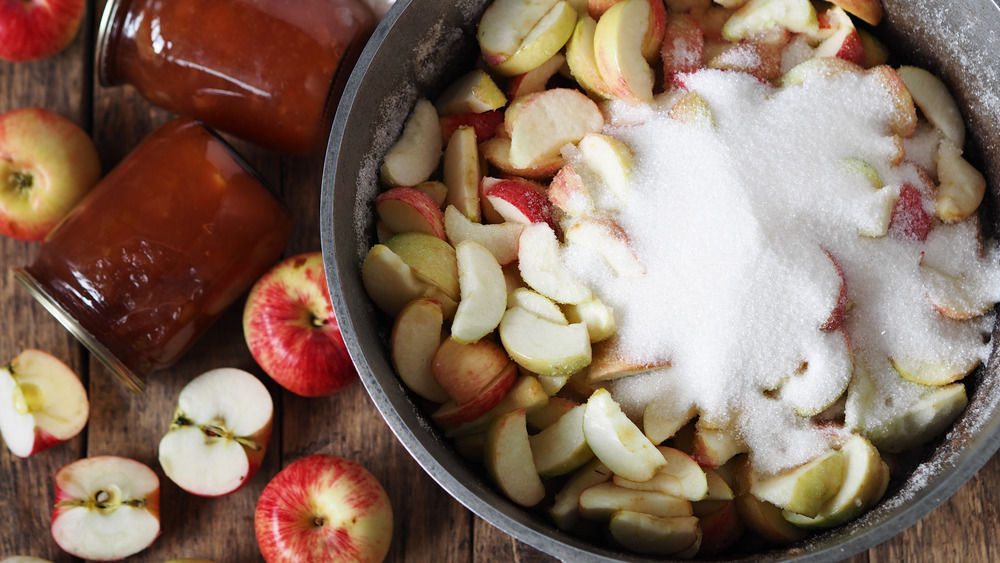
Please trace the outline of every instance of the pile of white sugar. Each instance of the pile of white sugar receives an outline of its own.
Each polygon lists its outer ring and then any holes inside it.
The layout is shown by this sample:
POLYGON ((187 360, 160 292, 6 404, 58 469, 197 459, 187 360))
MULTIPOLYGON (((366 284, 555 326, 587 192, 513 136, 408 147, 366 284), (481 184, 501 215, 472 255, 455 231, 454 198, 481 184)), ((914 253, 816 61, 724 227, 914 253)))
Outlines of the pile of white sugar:
POLYGON ((809 419, 846 393, 847 431, 865 431, 886 423, 913 403, 924 389, 899 377, 888 358, 959 365, 971 356, 986 360, 990 346, 983 336, 993 325, 992 315, 961 322, 944 318, 931 305, 921 257, 996 301, 1000 299, 1000 267, 994 247, 982 249, 975 221, 935 226, 926 242, 884 233, 892 207, 905 183, 924 193, 927 212, 933 216, 933 182, 919 168, 934 172, 932 156, 938 133, 922 127, 919 139, 908 141, 909 159, 892 166, 900 146, 888 130, 893 105, 884 86, 871 74, 846 73, 776 89, 742 73, 706 70, 685 77, 688 88, 699 93, 711 110, 714 123, 680 123, 661 108, 614 108, 605 132, 628 143, 635 156, 627 204, 598 198, 598 205, 622 226, 647 273, 641 277, 615 277, 607 266, 585 250, 566 251, 567 265, 615 310, 620 351, 639 362, 669 360, 669 367, 615 381, 611 391, 627 412, 638 418, 651 401, 665 412, 684 412, 693 404, 703 419, 738 429, 760 471, 775 471, 807 461, 830 448, 830 428, 820 429, 809 419), (826 328, 845 282, 849 306, 841 330, 826 328), (875 189, 856 162, 865 162, 878 172, 883 187, 875 189))

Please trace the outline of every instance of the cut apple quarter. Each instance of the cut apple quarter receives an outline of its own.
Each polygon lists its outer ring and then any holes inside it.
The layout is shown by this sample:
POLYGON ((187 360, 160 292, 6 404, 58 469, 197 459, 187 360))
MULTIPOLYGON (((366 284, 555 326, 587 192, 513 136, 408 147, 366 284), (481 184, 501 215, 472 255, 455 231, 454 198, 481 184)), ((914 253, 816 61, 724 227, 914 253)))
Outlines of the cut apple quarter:
POLYGON ((442 341, 443 313, 439 302, 428 298, 422 298, 412 301, 401 310, 394 322, 390 340, 391 353, 393 364, 399 377, 410 390, 429 400, 440 403, 447 401, 450 397, 434 378, 432 371, 433 358, 442 341))
POLYGON ((535 506, 545 498, 545 488, 536 470, 528 435, 524 410, 518 409, 498 416, 487 431, 484 455, 484 461, 487 471, 504 494, 514 502, 525 507, 535 506))
POLYGON ((845 469, 843 484, 836 495, 823 505, 815 517, 809 518, 787 510, 783 515, 792 523, 803 528, 831 528, 854 519, 881 499, 888 485, 889 471, 876 448, 864 437, 853 434, 837 453, 844 457, 845 469))
POLYGON ((501 267, 490 250, 476 241, 466 240, 457 246, 456 251, 461 297, 451 328, 451 338, 460 343, 474 342, 491 333, 498 326, 506 311, 507 297, 506 285, 501 267))
POLYGON ((440 163, 443 144, 440 124, 437 111, 432 103, 425 99, 419 99, 405 122, 401 136, 390 148, 387 152, 380 170, 381 180, 389 186, 414 186, 429 179, 440 163))
POLYGON ((529 440, 538 473, 543 476, 549 476, 566 474, 580 467, 592 459, 594 455, 587 443, 583 429, 585 405, 579 405, 566 413, 555 422, 537 434, 530 436, 529 440))
POLYGON ((830 450, 818 457, 802 465, 772 475, 760 476, 753 482, 750 492, 759 499, 768 502, 786 510, 810 517, 815 517, 826 503, 837 494, 843 482, 844 476, 844 458, 835 450, 830 450))
POLYGON ((604 116, 595 102, 579 91, 566 88, 554 88, 530 95, 519 103, 517 111, 508 110, 506 124, 510 132, 510 163, 516 167, 525 168, 541 163, 558 155, 565 144, 579 142, 587 133, 600 131, 604 125, 604 116))
POLYGON ((664 457, 622 410, 606 389, 598 389, 588 398, 584 419, 584 430, 587 441, 595 455, 614 473, 623 478, 638 482, 650 480, 656 472, 668 463, 664 457))
POLYGON ((543 223, 534 223, 525 227, 519 240, 518 267, 524 282, 537 292, 559 303, 579 303, 590 300, 593 296, 591 289, 577 279, 562 261, 562 248, 551 227, 543 223))
POLYGON ((591 360, 590 338, 585 325, 581 323, 571 324, 559 324, 537 316, 525 309, 517 307, 506 310, 499 326, 499 335, 505 349, 517 364, 536 374, 555 376, 572 374, 585 367, 591 360))
POLYGON ((95 456, 75 461, 61 468, 55 475, 55 506, 52 513, 51 534, 56 544, 70 555, 88 560, 114 560, 123 559, 149 547, 160 533, 160 483, 156 473, 144 464, 128 458, 113 456, 95 456))
POLYGON ((159 443, 159 460, 165 474, 181 488, 193 494, 212 497, 228 494, 243 486, 254 474, 261 464, 271 435, 273 419, 273 401, 265 386, 253 374, 234 368, 221 368, 206 372, 190 381, 182 390, 178 398, 178 405, 169 429, 159 443))
POLYGON ((19 457, 25 457, 75 437, 86 425, 89 415, 89 404, 86 391, 74 371, 55 356, 36 349, 25 349, 5 366, 0 367, 0 433, 10 452, 19 457))

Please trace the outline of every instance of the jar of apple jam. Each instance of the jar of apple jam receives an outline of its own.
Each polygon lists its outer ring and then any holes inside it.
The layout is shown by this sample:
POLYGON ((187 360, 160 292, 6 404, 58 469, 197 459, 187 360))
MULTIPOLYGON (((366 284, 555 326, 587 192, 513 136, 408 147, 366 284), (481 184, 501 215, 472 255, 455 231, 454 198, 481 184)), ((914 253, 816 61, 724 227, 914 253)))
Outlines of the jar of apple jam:
POLYGON ((292 219, 283 204, 269 191, 260 177, 216 134, 192 118, 177 118, 152 132, 117 166, 47 235, 33 264, 14 273, 19 281, 111 370, 132 388, 140 391, 148 374, 172 365, 208 329, 210 325, 278 259, 290 234, 292 219))
POLYGON ((104 86, 131 84, 152 103, 180 114, 192 116, 215 128, 285 154, 314 154, 324 150, 337 104, 348 76, 373 29, 376 17, 362 0, 108 0, 100 23, 96 64, 99 82, 104 86))

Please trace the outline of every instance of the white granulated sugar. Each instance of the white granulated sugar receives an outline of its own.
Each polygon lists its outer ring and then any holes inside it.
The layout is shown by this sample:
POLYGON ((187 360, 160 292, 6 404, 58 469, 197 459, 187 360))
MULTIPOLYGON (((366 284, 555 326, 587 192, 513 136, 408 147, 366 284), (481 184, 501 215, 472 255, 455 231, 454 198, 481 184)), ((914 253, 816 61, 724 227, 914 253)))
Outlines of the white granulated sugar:
MULTIPOLYGON (((803 85, 774 89, 743 73, 705 70, 683 77, 688 89, 698 92, 711 110, 714 125, 677 122, 656 108, 629 108, 620 116, 612 104, 605 132, 626 141, 635 154, 632 189, 626 202, 597 200, 598 208, 616 218, 647 271, 642 278, 617 278, 586 252, 567 252, 564 258, 569 267, 615 310, 620 350, 640 361, 670 360, 671 367, 613 383, 612 391, 627 413, 636 417, 652 399, 677 413, 694 404, 702 417, 734 423, 751 449, 755 467, 768 473, 802 463, 830 448, 830 430, 814 428, 809 418, 842 396, 852 375, 867 378, 873 402, 856 394, 848 406, 848 428, 872 428, 901 413, 918 398, 918 386, 903 382, 890 365, 889 357, 959 363, 970 356, 984 358, 990 349, 980 334, 992 324, 992 316, 973 323, 946 320, 930 306, 921 253, 946 254, 939 267, 981 282, 988 297, 1000 300, 1000 271, 994 253, 982 259, 973 224, 945 228, 924 243, 884 234, 892 206, 904 184, 931 190, 915 166, 889 166, 899 146, 888 130, 892 105, 885 88, 871 75, 856 73, 810 78, 803 85), (824 328, 839 303, 843 280, 850 306, 842 329, 824 328), (883 187, 876 190, 851 161, 867 161, 879 174, 883 187)), ((568 149, 565 155, 572 163, 577 155, 568 149)))

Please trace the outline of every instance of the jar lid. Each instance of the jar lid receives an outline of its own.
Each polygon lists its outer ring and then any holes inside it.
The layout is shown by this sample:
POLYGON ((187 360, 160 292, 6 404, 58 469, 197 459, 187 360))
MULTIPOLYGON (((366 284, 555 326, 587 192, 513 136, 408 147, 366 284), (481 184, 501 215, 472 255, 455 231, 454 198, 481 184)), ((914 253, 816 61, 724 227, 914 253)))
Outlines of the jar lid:
POLYGON ((114 27, 114 23, 117 18, 117 14, 121 5, 121 0, 108 0, 105 5, 104 10, 99 25, 97 34, 95 52, 95 66, 98 82, 103 87, 113 86, 114 84, 108 75, 107 62, 107 52, 109 47, 110 37, 114 27))
POLYGON ((125 383, 128 388, 138 393, 144 391, 145 387, 144 381, 119 359, 91 333, 87 330, 46 291, 29 272, 21 268, 16 268, 14 272, 15 278, 40 304, 97 357, 105 367, 125 383))

